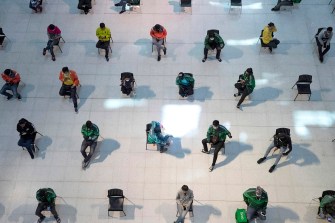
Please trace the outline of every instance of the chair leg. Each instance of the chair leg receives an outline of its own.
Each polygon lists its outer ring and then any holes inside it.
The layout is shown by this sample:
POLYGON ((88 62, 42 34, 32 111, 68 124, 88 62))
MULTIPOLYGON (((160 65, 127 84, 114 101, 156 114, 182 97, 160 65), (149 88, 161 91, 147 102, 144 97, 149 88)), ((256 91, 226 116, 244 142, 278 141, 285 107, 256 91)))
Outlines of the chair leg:
POLYGON ((332 13, 333 13, 335 9, 335 5, 332 11, 332 13))
POLYGON ((126 214, 122 209, 122 211, 124 214, 125 217, 126 215, 126 214))
POLYGON ((311 94, 310 93, 308 101, 310 101, 311 94))
POLYGON ((298 83, 295 83, 292 87, 291 89, 293 89, 293 87, 298 83))
POLYGON ((295 101, 299 93, 298 93, 295 98, 294 101, 295 101))

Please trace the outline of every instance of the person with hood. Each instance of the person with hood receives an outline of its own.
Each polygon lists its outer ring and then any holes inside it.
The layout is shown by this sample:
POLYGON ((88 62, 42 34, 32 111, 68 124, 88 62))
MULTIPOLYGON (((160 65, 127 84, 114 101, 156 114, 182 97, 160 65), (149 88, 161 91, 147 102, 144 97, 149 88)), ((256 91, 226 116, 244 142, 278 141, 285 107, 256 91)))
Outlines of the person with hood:
POLYGON ((253 219, 255 218, 259 218, 261 220, 265 220, 266 218, 266 210, 268 202, 268 198, 267 193, 264 189, 259 186, 255 187, 257 188, 250 188, 243 193, 243 199, 247 206, 247 218, 249 222, 253 219))
POLYGON ((18 145, 22 147, 26 148, 26 149, 31 157, 31 159, 34 159, 34 152, 36 152, 35 148, 35 144, 34 144, 37 132, 34 127, 32 123, 27 120, 23 118, 21 118, 18 123, 17 126, 17 131, 19 132, 20 138, 18 142, 18 145))

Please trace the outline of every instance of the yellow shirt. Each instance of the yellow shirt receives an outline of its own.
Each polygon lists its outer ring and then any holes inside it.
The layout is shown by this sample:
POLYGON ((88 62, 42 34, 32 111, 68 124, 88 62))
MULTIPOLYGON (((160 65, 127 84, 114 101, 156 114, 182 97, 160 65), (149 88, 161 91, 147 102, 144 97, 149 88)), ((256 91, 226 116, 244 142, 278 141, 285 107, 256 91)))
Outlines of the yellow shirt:
POLYGON ((103 28, 98 27, 100 28, 97 28, 96 33, 96 35, 100 41, 109 41, 111 37, 111 33, 109 28, 106 27, 102 29, 103 28))
POLYGON ((273 36, 272 38, 273 32, 276 32, 277 30, 275 26, 274 26, 271 28, 268 27, 270 26, 266 26, 263 31, 263 35, 262 39, 264 44, 268 44, 272 39, 273 41, 273 36))
POLYGON ((72 86, 74 82, 71 78, 70 76, 70 72, 65 72, 64 74, 64 78, 63 83, 66 85, 72 86))

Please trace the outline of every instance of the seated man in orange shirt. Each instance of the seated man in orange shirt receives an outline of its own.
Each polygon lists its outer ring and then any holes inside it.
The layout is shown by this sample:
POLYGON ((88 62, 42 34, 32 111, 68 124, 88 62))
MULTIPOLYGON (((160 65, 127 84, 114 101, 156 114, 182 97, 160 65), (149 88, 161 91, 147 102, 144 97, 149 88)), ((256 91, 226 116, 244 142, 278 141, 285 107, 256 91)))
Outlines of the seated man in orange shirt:
POLYGON ((62 83, 62 87, 60 88, 59 95, 62 96, 68 95, 73 100, 75 112, 77 113, 78 111, 77 98, 77 94, 76 89, 79 84, 79 80, 77 75, 75 71, 67 69, 69 68, 67 67, 63 67, 62 70, 59 75, 59 79, 62 83))
POLYGON ((157 46, 158 56, 157 60, 159 61, 161 60, 161 56, 160 52, 162 48, 165 56, 166 54, 166 48, 164 44, 165 44, 164 42, 167 35, 167 33, 166 29, 162 26, 158 24, 157 24, 151 29, 150 34, 152 38, 152 43, 157 46))
POLYGON ((1 94, 7 97, 7 100, 10 100, 13 96, 17 98, 19 100, 21 100, 21 96, 17 91, 18 86, 20 81, 20 75, 15 70, 7 69, 1 74, 3 80, 6 82, 2 88, 1 89, 0 94, 1 94), (7 90, 11 90, 13 94, 14 95, 7 93, 7 90))

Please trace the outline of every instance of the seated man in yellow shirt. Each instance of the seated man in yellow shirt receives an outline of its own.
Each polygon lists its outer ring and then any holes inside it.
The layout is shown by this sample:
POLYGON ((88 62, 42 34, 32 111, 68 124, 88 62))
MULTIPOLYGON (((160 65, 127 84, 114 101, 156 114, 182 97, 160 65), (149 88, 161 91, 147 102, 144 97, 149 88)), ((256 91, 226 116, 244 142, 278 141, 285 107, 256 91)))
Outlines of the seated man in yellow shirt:
POLYGON ((277 31, 276 27, 275 27, 274 23, 270 22, 267 26, 265 26, 262 32, 262 42, 268 47, 269 47, 270 52, 272 52, 272 48, 277 48, 277 45, 281 42, 278 39, 274 38, 273 37, 273 33, 277 31))
POLYGON ((69 70, 68 67, 63 67, 62 70, 59 75, 59 79, 62 83, 62 87, 60 88, 59 95, 62 96, 68 95, 73 100, 75 112, 77 113, 78 111, 77 98, 77 94, 76 89, 79 84, 79 80, 77 75, 75 71, 73 70, 69 70))
POLYGON ((109 61, 109 57, 108 56, 110 44, 111 34, 110 29, 106 27, 104 23, 100 23, 100 27, 96 29, 96 36, 97 36, 99 40, 96 45, 97 49, 98 48, 104 49, 106 53, 105 56, 106 60, 109 61))

